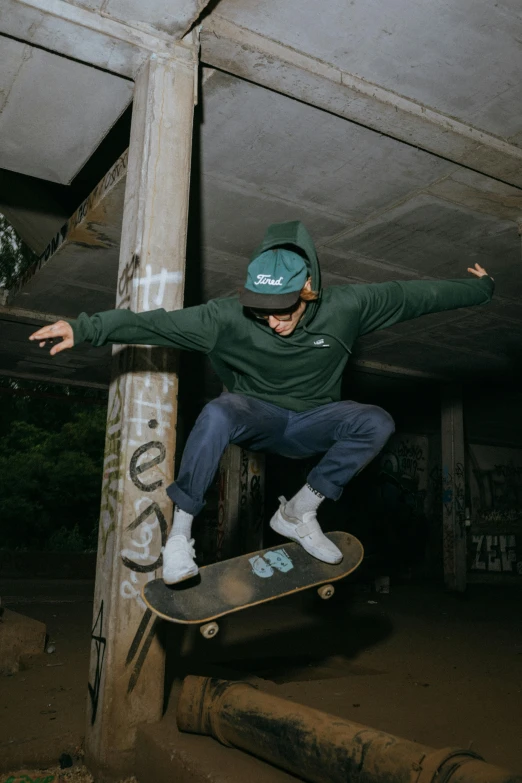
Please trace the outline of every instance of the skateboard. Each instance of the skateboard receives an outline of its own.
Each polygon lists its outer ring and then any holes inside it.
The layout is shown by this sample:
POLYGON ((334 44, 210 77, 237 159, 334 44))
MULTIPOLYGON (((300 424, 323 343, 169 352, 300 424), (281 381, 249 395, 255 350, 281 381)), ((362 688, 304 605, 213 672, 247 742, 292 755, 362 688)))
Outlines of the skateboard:
POLYGON ((317 586, 319 596, 323 599, 332 598, 335 589, 332 583, 349 575, 360 565, 364 554, 363 546, 356 537, 343 532, 334 532, 327 535, 343 551, 343 561, 335 565, 324 563, 311 556, 299 544, 291 542, 226 560, 202 567, 196 577, 170 586, 165 584, 162 579, 155 579, 145 584, 142 591, 143 600, 153 613, 171 622, 190 625, 198 625, 204 638, 210 639, 218 633, 219 627, 216 620, 231 613, 317 586))

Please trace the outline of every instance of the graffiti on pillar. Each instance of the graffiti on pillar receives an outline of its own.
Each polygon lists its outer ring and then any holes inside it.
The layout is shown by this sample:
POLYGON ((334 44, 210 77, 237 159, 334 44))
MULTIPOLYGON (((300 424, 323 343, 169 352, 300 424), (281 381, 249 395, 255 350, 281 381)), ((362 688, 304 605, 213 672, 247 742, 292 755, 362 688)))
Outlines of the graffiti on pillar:
MULTIPOLYGON (((155 431, 155 434, 159 437, 165 436, 166 432, 170 427, 170 422, 168 416, 173 412, 173 405, 169 402, 164 402, 158 397, 154 400, 148 400, 144 398, 144 391, 140 391, 137 397, 134 399, 133 404, 136 415, 129 419, 129 423, 134 425, 134 433, 137 438, 142 439, 144 435, 144 429, 148 428, 155 431)), ((131 445, 136 445, 142 441, 132 440, 131 445)))
POLYGON ((225 519, 227 502, 227 467, 221 462, 219 472, 218 503, 217 538, 216 543, 216 560, 220 560, 222 555, 225 533, 225 519))
POLYGON ((522 547, 520 546, 521 538, 511 533, 511 535, 473 535, 471 539, 471 555, 470 570, 492 573, 507 573, 522 576, 522 547))
POLYGON ((162 269, 158 274, 152 274, 152 266, 147 264, 145 268, 145 276, 141 277, 133 277, 132 284, 134 289, 140 289, 141 297, 141 310, 146 311, 162 307, 166 290, 169 283, 179 284, 183 281, 183 276, 181 272, 170 272, 166 269, 162 269))
MULTIPOLYGON (((122 431, 123 407, 120 376, 112 385, 109 394, 101 500, 98 542, 98 564, 111 562, 113 558, 113 544, 119 510, 123 499, 122 482, 123 477, 122 454, 122 431)), ((91 724, 95 724, 98 708, 106 643, 103 633, 104 601, 102 598, 91 635, 95 658, 91 657, 91 670, 94 661, 93 683, 88 684, 92 710, 91 715, 91 724)), ((116 361, 121 362, 121 355, 118 354, 116 361)))
MULTIPOLYGON (((166 497, 159 499, 153 495, 168 483, 173 466, 166 465, 167 453, 173 452, 174 436, 171 419, 174 410, 172 400, 178 391, 172 373, 172 360, 163 349, 141 346, 119 350, 115 356, 117 380, 111 385, 103 478, 99 552, 101 568, 112 569, 115 554, 113 542, 117 540, 123 570, 118 587, 120 597, 136 605, 139 619, 126 656, 126 667, 132 667, 127 686, 129 694, 135 687, 156 634, 156 622, 142 600, 141 591, 144 581, 154 578, 156 570, 162 567, 162 549, 167 539, 168 521, 165 515, 170 504, 166 497), (129 370, 132 374, 132 399, 127 398, 128 391, 124 390, 129 370)), ((164 300, 175 301, 168 287, 182 282, 182 275, 163 270, 153 275, 150 265, 145 267, 145 276, 141 270, 139 254, 135 253, 120 272, 117 287, 119 308, 135 305, 144 310, 163 306, 164 300)), ((93 702, 92 723, 96 720, 99 699, 103 697, 96 666, 92 693, 96 696, 93 702)), ((96 660, 99 649, 95 646, 92 661, 96 660)))
POLYGON ((91 702, 92 711, 91 714, 91 726, 95 723, 97 714, 105 656, 106 646, 106 639, 103 635, 104 603, 102 599, 100 608, 91 633, 91 639, 95 646, 96 656, 94 675, 94 683, 88 683, 88 690, 91 702))
POLYGON ((249 495, 249 457, 248 452, 241 448, 240 465, 240 517, 244 519, 248 509, 249 495))
POLYGON ((449 470, 448 466, 444 466, 442 472, 442 500, 444 516, 451 517, 455 514, 456 521, 462 526, 464 522, 465 512, 464 468, 461 462, 456 462, 453 473, 449 470))
MULTIPOLYGON (((440 497, 442 504, 443 548, 443 560, 444 570, 446 574, 454 573, 456 568, 456 553, 457 541, 465 537, 465 476, 464 465, 460 462, 456 462, 452 471, 447 465, 443 465, 442 470, 438 472, 432 472, 433 476, 440 475, 440 497)), ((438 492, 433 494, 437 496, 438 492)))
POLYGON ((156 619, 145 605, 141 597, 143 579, 152 579, 158 569, 162 567, 162 549, 167 540, 168 522, 160 503, 151 496, 168 482, 169 476, 166 466, 167 448, 163 440, 170 437, 173 406, 166 396, 175 391, 175 384, 170 374, 157 367, 152 348, 140 349, 140 367, 142 371, 134 373, 134 381, 138 388, 130 407, 131 415, 126 422, 129 426, 128 443, 133 449, 127 467, 127 474, 138 493, 134 499, 132 520, 122 532, 121 561, 126 570, 120 585, 120 596, 136 603, 142 611, 140 619, 127 653, 126 666, 133 666, 126 689, 129 694, 135 688, 156 632, 156 619))
POLYGON ((251 520, 253 524, 253 531, 258 532, 263 522, 264 500, 262 477, 262 466, 257 455, 250 453, 249 465, 250 473, 249 500, 251 511, 251 520))
POLYGON ((264 517, 264 498, 263 465, 264 456, 251 452, 242 449, 240 463, 240 523, 242 551, 262 547, 262 532, 264 517))
POLYGON ((145 265, 145 272, 144 276, 139 276, 141 260, 139 253, 134 253, 124 266, 119 276, 117 286, 119 308, 129 308, 130 304, 137 301, 136 294, 140 296, 139 310, 145 312, 162 307, 170 284, 180 285, 183 281, 183 275, 180 271, 172 272, 164 268, 153 274, 152 267, 149 263, 145 265))
POLYGON ((125 543, 120 552, 122 563, 130 572, 127 578, 121 582, 120 593, 123 598, 135 600, 145 611, 145 605, 141 598, 141 584, 138 574, 151 574, 163 565, 161 550, 167 539, 168 525, 167 520, 158 503, 147 495, 162 487, 164 483, 164 475, 155 478, 150 476, 150 471, 164 462, 166 457, 166 448, 160 441, 149 441, 136 449, 132 454, 129 466, 129 474, 134 485, 145 494, 134 500, 134 518, 124 530, 125 543))
POLYGON ((135 663, 128 682, 127 689, 127 693, 131 693, 136 685, 151 644, 156 632, 158 618, 153 616, 152 610, 146 609, 143 614, 128 651, 125 664, 128 667, 135 659, 135 663))
POLYGON ((119 308, 122 309, 128 308, 131 302, 131 296, 133 289, 133 280, 140 263, 140 258, 138 254, 134 253, 124 266, 119 276, 117 284, 118 304, 119 308))
POLYGON ((103 556, 106 554, 108 539, 115 530, 118 508, 122 498, 121 481, 122 477, 121 454, 122 412, 122 398, 120 384, 122 380, 119 379, 112 385, 109 396, 107 424, 101 498, 100 523, 99 539, 103 556))

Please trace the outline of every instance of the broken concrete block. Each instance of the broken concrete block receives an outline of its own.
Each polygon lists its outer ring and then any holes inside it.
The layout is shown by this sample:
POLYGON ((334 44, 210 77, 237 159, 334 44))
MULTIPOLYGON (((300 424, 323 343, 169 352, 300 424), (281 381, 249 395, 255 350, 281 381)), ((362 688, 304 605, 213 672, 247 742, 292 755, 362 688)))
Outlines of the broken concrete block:
POLYGON ((46 625, 41 622, 4 608, 0 615, 0 674, 13 674, 19 671, 20 656, 25 655, 32 655, 44 652, 46 633, 46 625))

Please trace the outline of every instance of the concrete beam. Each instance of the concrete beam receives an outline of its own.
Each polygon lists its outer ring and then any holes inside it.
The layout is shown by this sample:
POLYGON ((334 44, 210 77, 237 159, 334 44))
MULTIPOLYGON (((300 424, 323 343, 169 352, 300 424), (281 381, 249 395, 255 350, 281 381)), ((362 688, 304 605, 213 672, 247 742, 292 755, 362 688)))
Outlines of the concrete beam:
MULTIPOLYGON (((107 307, 113 306, 118 252, 121 228, 121 217, 128 160, 128 149, 115 163, 91 193, 53 237, 36 261, 17 282, 17 286, 4 293, 4 303, 15 308, 39 312, 45 308, 57 308, 66 317, 76 317, 78 288, 97 291, 104 295, 107 307), (106 251, 102 262, 99 257, 100 249, 106 251)), ((84 300, 86 293, 82 291, 84 300)))
POLYGON ((0 369, 0 376, 23 380, 27 380, 36 382, 90 388, 95 388, 105 390, 109 388, 108 384, 104 384, 96 382, 86 381, 81 381, 65 378, 60 378, 39 374, 0 369))
MULTIPOLYGON (((159 31, 152 33, 147 30, 124 23, 63 0, 3 0, 0 10, 0 33, 67 57, 133 79, 150 54, 155 54, 186 62, 196 62, 193 35, 189 34, 184 42, 159 31)), ((200 6, 204 7, 206 3, 201 1, 200 6)))
POLYGON ((204 22, 201 32, 201 61, 206 64, 288 96, 424 150, 516 187, 522 189, 522 148, 439 112, 267 38, 212 14, 204 22))
POLYGON ((13 319, 33 323, 53 323, 64 318, 61 316, 15 307, 0 305, 0 320, 8 320, 13 319))
MULTIPOLYGON (((350 361, 348 367, 358 372, 389 376, 397 376, 429 381, 444 381, 444 376, 440 375, 384 363, 375 361, 354 359, 350 361)), ((393 343, 396 340, 405 338, 393 338, 393 343)))

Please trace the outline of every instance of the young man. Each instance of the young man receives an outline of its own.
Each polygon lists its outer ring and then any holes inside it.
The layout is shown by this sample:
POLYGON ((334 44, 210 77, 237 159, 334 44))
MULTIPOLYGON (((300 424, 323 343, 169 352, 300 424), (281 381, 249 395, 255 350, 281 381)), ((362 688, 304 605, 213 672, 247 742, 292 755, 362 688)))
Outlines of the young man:
POLYGON ((249 263, 246 284, 238 296, 213 300, 206 304, 172 312, 161 310, 139 313, 119 309, 88 316, 83 312, 74 323, 62 321, 36 331, 30 339, 64 338, 51 351, 52 355, 85 341, 99 347, 108 343, 156 345, 205 352, 228 391, 205 406, 187 441, 176 481, 166 489, 175 506, 173 526, 163 554, 163 578, 169 585, 197 575, 191 527, 193 518, 201 511, 224 449, 230 442, 247 448, 293 457, 323 456, 304 485, 289 502, 283 497, 269 524, 276 532, 301 544, 312 556, 333 564, 343 559, 340 551, 322 532, 317 520, 317 510, 325 497, 338 500, 345 485, 379 453, 394 430, 393 420, 383 409, 340 399, 341 377, 357 337, 429 313, 490 302, 495 284, 480 265, 468 270, 474 278, 439 282, 421 281, 336 286, 321 289, 319 264, 312 239, 300 221, 271 225, 249 263))

